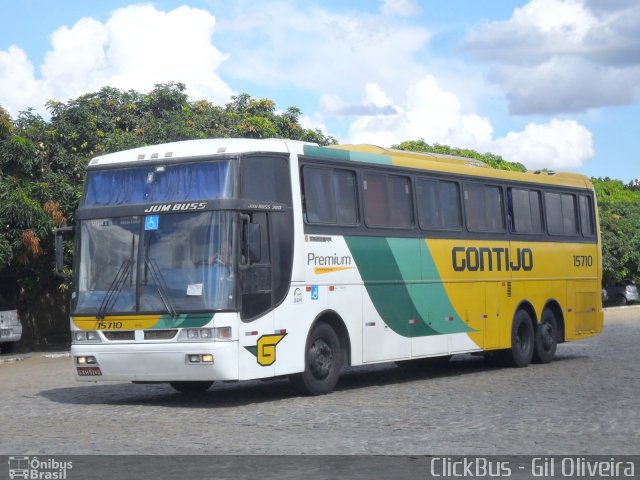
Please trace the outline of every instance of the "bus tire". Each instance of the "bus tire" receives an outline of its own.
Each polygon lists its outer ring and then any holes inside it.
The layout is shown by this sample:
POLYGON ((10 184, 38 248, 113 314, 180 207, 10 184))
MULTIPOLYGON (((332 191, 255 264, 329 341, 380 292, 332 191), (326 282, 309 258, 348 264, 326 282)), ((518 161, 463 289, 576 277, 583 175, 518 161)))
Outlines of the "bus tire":
POLYGON ((314 327, 309 336, 305 350, 305 367, 304 372, 290 376, 290 381, 295 389, 306 395, 320 395, 328 393, 333 390, 339 379, 343 362, 340 341, 335 331, 329 324, 322 322, 314 327))
POLYGON ((200 393, 205 391, 209 389, 213 383, 213 381, 176 381, 174 382, 169 382, 170 386, 179 392, 187 394, 190 393, 200 393))
POLYGON ((558 338, 558 324, 555 315, 552 311, 547 309, 543 311, 540 323, 536 328, 535 337, 535 345, 533 357, 533 362, 543 364, 550 363, 553 359, 556 353, 558 338))
POLYGON ((531 318, 529 314, 524 310, 518 310, 515 315, 512 323, 511 344, 511 348, 503 352, 503 357, 505 365, 512 367, 520 368, 528 366, 533 357, 535 340, 535 336, 531 318))

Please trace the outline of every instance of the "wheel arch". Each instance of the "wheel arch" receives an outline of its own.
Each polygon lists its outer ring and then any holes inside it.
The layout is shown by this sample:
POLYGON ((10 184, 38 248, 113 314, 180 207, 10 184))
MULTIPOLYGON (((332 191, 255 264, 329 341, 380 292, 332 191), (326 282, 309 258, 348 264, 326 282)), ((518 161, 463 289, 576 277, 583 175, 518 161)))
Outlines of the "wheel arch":
POLYGON ((546 310, 550 310, 554 315, 556 319, 559 329, 558 342, 565 342, 565 321, 564 314, 561 307, 559 302, 554 298, 547 300, 547 301, 543 309, 543 313, 546 310))
POLYGON ((312 323, 309 332, 310 332, 320 323, 326 323, 333 328, 339 338, 341 350, 343 353, 344 366, 351 366, 351 342, 349 334, 345 324, 341 316, 333 310, 329 309, 318 314, 312 323))
POLYGON ((535 309, 532 304, 532 303, 527 300, 524 300, 520 302, 515 310, 513 317, 518 313, 518 311, 522 310, 526 311, 529 315, 532 322, 532 325, 535 331, 536 326, 538 322, 538 316, 535 309))

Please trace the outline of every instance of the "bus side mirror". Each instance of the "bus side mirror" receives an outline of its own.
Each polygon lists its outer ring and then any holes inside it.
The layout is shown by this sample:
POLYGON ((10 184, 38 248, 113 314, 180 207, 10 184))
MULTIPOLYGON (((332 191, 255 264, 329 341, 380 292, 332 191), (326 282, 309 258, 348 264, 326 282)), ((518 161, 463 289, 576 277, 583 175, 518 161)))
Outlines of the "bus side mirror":
POLYGON ((62 227, 55 229, 55 240, 54 244, 55 248, 55 272, 57 276, 64 278, 69 278, 68 274, 63 273, 64 263, 64 237, 63 239, 65 233, 73 233, 74 229, 73 227, 62 227))

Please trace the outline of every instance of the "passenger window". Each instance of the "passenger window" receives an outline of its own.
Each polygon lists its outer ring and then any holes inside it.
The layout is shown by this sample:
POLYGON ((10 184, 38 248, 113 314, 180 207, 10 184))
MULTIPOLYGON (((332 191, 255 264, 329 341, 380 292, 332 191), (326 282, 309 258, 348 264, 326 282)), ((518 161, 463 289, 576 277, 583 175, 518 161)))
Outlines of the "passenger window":
POLYGON ((390 211, 390 227, 410 227, 413 223, 413 219, 411 195, 410 181, 408 177, 390 176, 388 178, 390 197, 389 207, 390 211))
POLYGON ((583 195, 579 196, 580 213, 581 227, 582 235, 588 237, 593 237, 595 229, 594 224, 593 214, 592 201, 590 197, 583 195))
POLYGON ((366 224, 369 226, 395 228, 410 227, 413 223, 413 215, 410 182, 409 177, 368 173, 363 176, 364 207, 366 224))
POLYGON ((548 230, 551 235, 577 235, 577 225, 575 195, 549 192, 545 192, 545 207, 547 219, 548 230))
POLYGON ((358 224, 358 213, 356 195, 356 182, 354 172, 347 170, 324 168, 305 166, 303 170, 304 205, 305 222, 312 224, 353 225, 358 224))
POLYGON ((459 191, 459 187, 455 182, 424 179, 417 179, 416 184, 419 222, 422 229, 460 229, 461 223, 459 191))
POLYGON ((334 184, 337 212, 337 223, 344 225, 352 225, 358 223, 358 216, 356 196, 356 182, 354 172, 343 170, 334 170, 334 184))
POLYGON ((473 232, 500 232, 505 230, 504 209, 504 205, 501 187, 475 184, 466 184, 464 188, 465 216, 468 229, 473 232))
POLYGON ((511 224, 512 230, 516 233, 541 233, 543 230, 541 212, 541 205, 540 192, 532 190, 510 188, 512 207, 512 219, 511 224))
POLYGON ((374 174, 365 174, 363 180, 365 220, 368 226, 388 226, 389 222, 386 181, 386 176, 374 174))

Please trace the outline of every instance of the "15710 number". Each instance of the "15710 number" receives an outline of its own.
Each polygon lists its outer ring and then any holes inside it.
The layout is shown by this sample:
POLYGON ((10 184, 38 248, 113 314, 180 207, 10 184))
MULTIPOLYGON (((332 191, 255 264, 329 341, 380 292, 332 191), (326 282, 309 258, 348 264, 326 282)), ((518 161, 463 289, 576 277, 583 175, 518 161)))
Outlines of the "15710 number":
POLYGON ((118 321, 117 322, 105 321, 98 321, 96 324, 96 329, 99 330, 109 330, 122 329, 122 322, 118 321))
POLYGON ((590 255, 574 255, 573 257, 573 261, 574 267, 591 267, 593 264, 593 257, 590 255))

